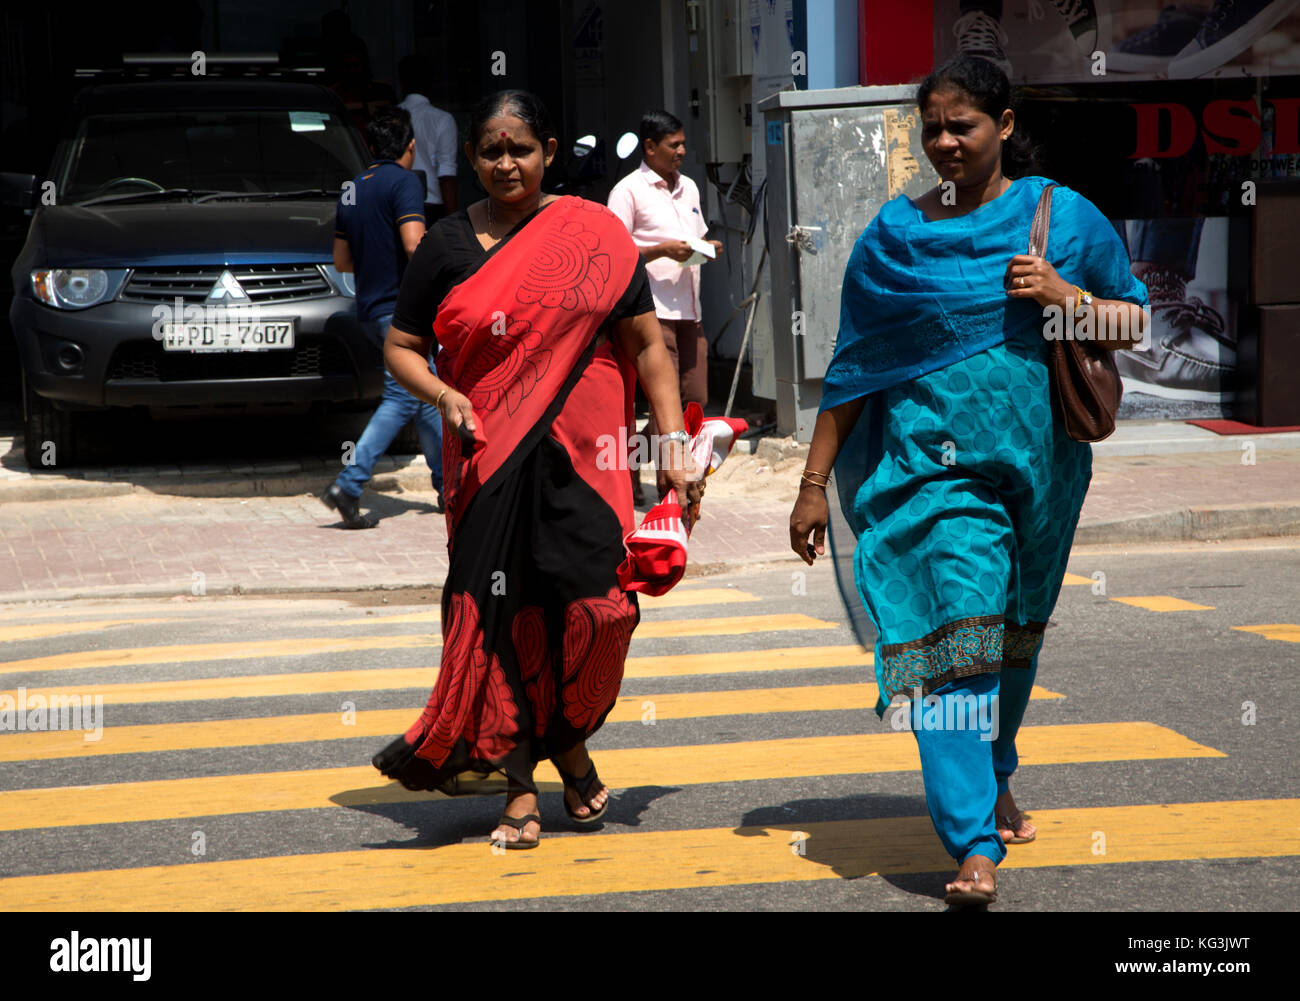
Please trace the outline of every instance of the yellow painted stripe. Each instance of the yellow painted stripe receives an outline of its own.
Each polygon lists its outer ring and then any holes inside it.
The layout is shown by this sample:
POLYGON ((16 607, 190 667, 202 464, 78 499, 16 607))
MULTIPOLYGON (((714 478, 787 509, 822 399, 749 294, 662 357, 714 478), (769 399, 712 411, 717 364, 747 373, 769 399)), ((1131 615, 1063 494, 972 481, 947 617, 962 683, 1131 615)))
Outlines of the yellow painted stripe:
MULTIPOLYGON (((391 737, 406 730, 419 714, 419 706, 392 710, 353 711, 349 718, 343 711, 240 719, 105 727, 103 717, 79 712, 75 718, 80 729, 11 733, 0 737, 0 762, 279 744, 370 737, 391 737), (97 722, 101 726, 97 735, 89 728, 97 722)), ((729 715, 874 709, 878 687, 873 684, 841 685, 621 697, 609 714, 608 722, 660 721, 729 715)))
POLYGON ((1231 627, 1235 630, 1261 635, 1266 639, 1300 643, 1300 625, 1294 624, 1272 624, 1270 625, 1240 626, 1231 627))
POLYGON ((1215 606, 1197 604, 1173 597, 1158 595, 1159 596, 1116 597, 1111 600, 1156 612, 1165 612, 1199 610, 1213 610, 1215 606))
MULTIPOLYGON (((406 689, 431 690, 437 679, 437 666, 413 668, 289 673, 131 683, 97 684, 88 686, 25 687, 26 698, 72 695, 74 687, 82 694, 102 697, 105 705, 285 696, 290 695, 406 689)), ((853 646, 730 651, 725 653, 672 656, 634 657, 627 659, 625 677, 639 678, 842 667, 873 667, 873 655, 853 646)), ((0 690, 0 696, 17 700, 17 689, 0 690)))
MULTIPOLYGON (((70 653, 0 663, 0 673, 24 673, 146 664, 260 658, 377 649, 412 648, 434 648, 442 645, 441 637, 431 634, 328 638, 316 637, 134 648, 70 653)), ((840 624, 816 619, 800 614, 773 614, 775 615, 673 620, 642 623, 635 632, 634 639, 746 634, 773 631, 838 629, 840 624)))
POLYGON ((320 618, 291 623, 292 625, 318 627, 419 623, 436 624, 441 622, 440 609, 435 608, 412 612, 387 615, 370 615, 348 619, 320 618))
MULTIPOLYGON (((0 792, 0 830, 128 822, 239 813, 322 808, 334 805, 352 807, 439 798, 439 794, 409 791, 394 782, 385 782, 371 766, 194 778, 67 788, 26 789, 0 792)), ((915 739, 906 732, 599 751, 596 756, 602 779, 613 788, 688 785, 849 774, 919 770, 915 739)), ((1150 722, 1023 727, 1016 742, 1022 765, 1226 756, 1220 752, 1150 722)), ((541 762, 535 776, 539 782, 559 783, 550 762, 541 762)))
POLYGON ((428 648, 441 646, 441 638, 433 639, 425 635, 413 634, 393 636, 321 638, 316 637, 83 651, 0 663, 0 674, 37 672, 164 663, 263 658, 380 649, 428 648))
POLYGON ((0 642, 15 642, 73 633, 101 630, 128 625, 144 625, 173 620, 161 618, 146 618, 144 619, 119 619, 95 621, 65 622, 53 622, 34 624, 0 626, 0 642))
MULTIPOLYGON (((25 688, 26 698, 64 696, 80 690, 81 694, 101 697, 105 705, 229 699, 404 689, 432 689, 437 677, 437 667, 421 667, 402 669, 347 670, 328 672, 311 672, 143 682, 36 688, 25 688)), ((7 697, 17 700, 17 690, 0 691, 0 699, 7 697)))
POLYGON ((638 603, 643 611, 652 611, 701 605, 728 604, 758 602, 760 598, 752 594, 733 588, 700 587, 689 590, 676 588, 664 595, 656 596, 642 594, 638 595, 638 603))
POLYGON ((778 614, 697 619, 655 620, 640 623, 634 634, 636 639, 712 635, 739 635, 760 632, 796 630, 823 630, 841 628, 839 623, 813 618, 804 614, 788 613, 778 614))
POLYGON ((626 662, 624 678, 634 678, 714 674, 842 667, 874 667, 874 655, 855 645, 783 648, 700 654, 630 657, 626 662))
POLYGON ((35 607, 29 604, 0 603, 0 612, 9 620, 19 619, 35 622, 51 621, 69 618, 88 621, 101 617, 105 619, 123 619, 145 611, 151 616, 162 616, 169 620, 211 613, 227 618, 230 614, 229 598, 213 597, 173 603, 139 599, 108 603, 97 603, 90 599, 72 602, 65 607, 35 607))
MULTIPOLYGON (((643 612, 665 609, 711 605, 757 602, 761 599, 751 594, 731 588, 702 588, 692 591, 674 590, 663 596, 638 595, 638 602, 643 612)), ((384 623, 440 622, 440 608, 434 608, 414 612, 391 615, 373 615, 339 620, 331 619, 312 620, 312 624, 345 626, 384 623)))
POLYGON ((1081 586, 1090 585, 1094 582, 1090 577, 1082 576, 1066 572, 1062 582, 1063 586, 1081 586))
MULTIPOLYGON (((392 908, 655 890, 850 879, 871 875, 933 872, 950 876, 954 868, 925 816, 789 825, 543 837, 537 850, 494 854, 485 840, 418 849, 376 849, 19 877, 0 880, 0 909, 11 911, 169 911, 216 910, 319 911, 392 908)), ((1000 870, 1211 859, 1300 856, 1300 799, 1146 805, 1036 811, 1032 817, 1040 832, 1034 846, 1011 851, 1000 870), (1105 853, 1095 852, 1097 830, 1106 834, 1105 853)))

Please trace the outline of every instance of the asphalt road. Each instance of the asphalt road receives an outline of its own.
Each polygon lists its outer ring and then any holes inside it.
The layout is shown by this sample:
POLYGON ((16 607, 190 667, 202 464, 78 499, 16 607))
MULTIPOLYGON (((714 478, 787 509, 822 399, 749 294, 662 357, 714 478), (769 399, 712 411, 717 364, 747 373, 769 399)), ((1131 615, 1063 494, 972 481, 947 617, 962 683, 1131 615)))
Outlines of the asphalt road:
MULTIPOLYGON (((646 607, 615 716, 591 742, 595 761, 618 794, 601 829, 583 833, 564 820, 558 783, 543 773, 541 848, 493 855, 486 841, 502 803, 498 797, 429 798, 396 791, 368 766, 370 756, 417 715, 431 685, 438 652, 431 594, 85 602, 0 609, 0 692, 101 695, 104 731, 97 741, 73 732, 0 732, 0 909, 223 909, 942 910, 942 886, 952 871, 927 821, 912 737, 875 718, 873 675, 847 629, 828 565, 809 571, 801 594, 794 561, 684 582, 671 602, 646 607)), ((1047 637, 1012 790, 1041 831, 1037 843, 1009 848, 996 911, 1292 911, 1297 888, 1300 655, 1300 539, 1267 542, 1078 552, 1047 637)))

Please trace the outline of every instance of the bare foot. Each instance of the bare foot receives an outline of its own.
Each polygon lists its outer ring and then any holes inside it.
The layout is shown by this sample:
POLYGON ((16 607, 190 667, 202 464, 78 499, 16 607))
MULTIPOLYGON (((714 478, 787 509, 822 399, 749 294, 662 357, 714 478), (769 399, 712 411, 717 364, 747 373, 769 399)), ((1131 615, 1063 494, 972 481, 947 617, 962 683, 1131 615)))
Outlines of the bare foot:
POLYGON ((982 855, 971 855, 963 862, 956 879, 945 886, 948 904, 953 905, 993 902, 996 898, 996 884, 995 867, 992 860, 982 855))
MULTIPOLYGON (((609 788, 602 781, 597 792, 589 792, 588 799, 584 801, 575 788, 566 785, 564 795, 569 808, 577 817, 586 817, 593 813, 598 813, 607 803, 609 795, 609 788)), ((578 778, 584 777, 591 768, 592 763, 584 742, 565 753, 554 757, 555 764, 565 772, 578 778)))
POLYGON ((1009 789, 1008 791, 998 796, 995 802, 995 822, 998 833, 1005 843, 1023 843, 1033 840, 1036 836, 1036 827, 1025 820, 1023 815, 1017 807, 1009 789))
MULTIPOLYGON (((493 843, 518 842, 535 843, 539 840, 541 831, 540 825, 535 821, 529 821, 521 831, 504 824, 499 826, 492 832, 490 839, 493 843)), ((526 815, 538 813, 538 799, 537 794, 526 792, 508 794, 505 816, 517 819, 526 815)))

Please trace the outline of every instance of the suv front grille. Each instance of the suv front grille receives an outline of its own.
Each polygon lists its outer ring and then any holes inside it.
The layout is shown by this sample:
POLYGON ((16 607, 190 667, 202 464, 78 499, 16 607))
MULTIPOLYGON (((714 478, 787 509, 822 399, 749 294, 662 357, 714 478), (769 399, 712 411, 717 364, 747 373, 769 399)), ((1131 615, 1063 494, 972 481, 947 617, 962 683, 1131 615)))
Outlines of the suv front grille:
POLYGON ((226 268, 219 266, 185 266, 136 268, 118 298, 124 301, 159 303, 170 303, 179 297, 185 304, 204 304, 224 270, 229 270, 248 296, 248 301, 226 298, 221 302, 232 305, 254 305, 290 302, 330 295, 333 291, 316 264, 295 265, 251 265, 226 268))
POLYGON ((122 380, 170 382, 336 376, 355 376, 356 372, 346 349, 335 337, 304 336, 293 349, 256 352, 165 352, 158 342, 129 342, 118 346, 110 361, 107 378, 109 382, 122 380))

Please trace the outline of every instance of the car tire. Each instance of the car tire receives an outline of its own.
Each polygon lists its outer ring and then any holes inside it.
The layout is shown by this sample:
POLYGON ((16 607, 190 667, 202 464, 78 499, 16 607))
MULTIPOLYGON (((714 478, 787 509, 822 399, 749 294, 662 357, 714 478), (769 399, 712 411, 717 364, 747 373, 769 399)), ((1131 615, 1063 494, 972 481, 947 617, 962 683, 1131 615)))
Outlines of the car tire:
POLYGON ((76 414, 60 410, 49 400, 37 394, 24 377, 24 454, 30 471, 66 468, 77 462, 76 414))

